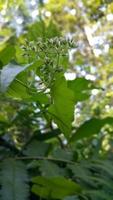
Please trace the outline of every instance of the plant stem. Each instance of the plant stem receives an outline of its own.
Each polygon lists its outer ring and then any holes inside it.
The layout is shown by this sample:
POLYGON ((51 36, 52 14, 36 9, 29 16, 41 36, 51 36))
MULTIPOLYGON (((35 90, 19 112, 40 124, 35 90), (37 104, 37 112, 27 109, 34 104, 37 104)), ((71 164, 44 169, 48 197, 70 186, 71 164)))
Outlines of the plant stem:
POLYGON ((71 164, 75 164, 75 162, 64 159, 60 159, 47 157, 37 156, 30 157, 26 157, 22 156, 24 157, 16 157, 13 159, 18 160, 45 160, 57 162, 61 162, 71 164))

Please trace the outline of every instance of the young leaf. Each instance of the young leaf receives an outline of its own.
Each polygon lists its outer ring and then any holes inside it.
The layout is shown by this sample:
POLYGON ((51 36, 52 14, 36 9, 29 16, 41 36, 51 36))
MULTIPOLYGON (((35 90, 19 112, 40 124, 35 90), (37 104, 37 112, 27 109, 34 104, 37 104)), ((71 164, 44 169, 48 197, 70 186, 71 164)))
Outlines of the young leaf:
POLYGON ((28 27, 28 31, 27 34, 24 35, 25 38, 27 38, 32 41, 33 39, 34 41, 37 40, 38 37, 42 37, 43 39, 47 38, 51 38, 56 36, 60 36, 61 35, 56 25, 51 21, 50 22, 48 26, 47 27, 43 20, 39 20, 41 21, 38 21, 28 27))

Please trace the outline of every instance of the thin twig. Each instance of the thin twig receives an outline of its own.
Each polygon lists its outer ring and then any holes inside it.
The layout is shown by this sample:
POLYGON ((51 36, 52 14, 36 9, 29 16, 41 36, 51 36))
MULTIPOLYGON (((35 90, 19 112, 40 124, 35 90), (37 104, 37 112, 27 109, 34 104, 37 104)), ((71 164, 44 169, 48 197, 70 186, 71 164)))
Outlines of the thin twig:
POLYGON ((64 159, 60 159, 47 157, 37 156, 27 157, 29 156, 25 157, 24 156, 22 157, 14 157, 14 159, 19 160, 45 160, 57 162, 62 162, 71 164, 75 164, 75 162, 64 159))

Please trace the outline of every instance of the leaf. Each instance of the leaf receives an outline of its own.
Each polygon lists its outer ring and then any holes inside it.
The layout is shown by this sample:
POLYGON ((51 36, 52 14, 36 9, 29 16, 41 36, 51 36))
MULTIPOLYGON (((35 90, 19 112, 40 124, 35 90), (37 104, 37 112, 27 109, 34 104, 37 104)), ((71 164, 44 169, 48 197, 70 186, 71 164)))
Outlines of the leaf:
POLYGON ((28 156, 45 156, 47 153, 49 149, 50 145, 46 143, 37 141, 35 140, 33 140, 30 144, 29 143, 23 153, 28 156))
POLYGON ((41 132, 37 131, 34 132, 35 138, 39 141, 43 141, 51 139, 56 137, 61 134, 61 131, 59 129, 55 129, 51 131, 46 133, 47 134, 42 134, 41 132))
POLYGON ((46 94, 45 94, 42 92, 37 92, 37 93, 29 97, 28 101, 35 102, 40 102, 42 104, 48 104, 49 103, 49 99, 46 94))
POLYGON ((5 47, 5 48, 0 51, 0 62, 2 65, 3 66, 9 63, 14 57, 15 53, 15 49, 14 45, 12 45, 8 43, 7 43, 5 47))
POLYGON ((88 168, 89 161, 88 163, 86 167, 85 167, 83 162, 79 163, 77 163, 74 165, 68 164, 67 168, 68 166, 68 170, 69 169, 71 170, 74 176, 74 178, 79 180, 79 183, 83 183, 81 184, 85 183, 85 187, 87 187, 87 185, 90 185, 92 187, 97 187, 95 184, 94 180, 92 179, 92 175, 89 169, 88 168))
POLYGON ((52 156, 57 159, 68 160, 70 160, 70 162, 73 158, 73 153, 72 152, 65 149, 65 150, 58 147, 54 149, 52 153, 52 156))
POLYGON ((14 64, 9 63, 9 64, 4 67, 1 71, 0 80, 1 84, 0 85, 1 92, 6 92, 8 88, 15 78, 19 73, 25 70, 29 67, 29 65, 25 66, 25 67, 14 64))
POLYGON ((33 40, 37 40, 38 37, 42 37, 44 33, 45 25, 42 21, 37 22, 39 21, 36 22, 27 27, 27 32, 24 36, 26 39, 27 37, 27 39, 32 41, 33 40))
POLYGON ((113 118, 111 117, 107 117, 103 119, 95 118, 93 118, 89 120, 88 120, 81 125, 77 130, 74 135, 70 138, 70 142, 72 142, 76 140, 86 138, 91 136, 95 134, 98 134, 102 127, 107 124, 109 125, 113 124, 113 118))
POLYGON ((90 94, 90 92, 89 94, 90 90, 95 88, 92 81, 88 80, 84 79, 86 78, 80 77, 82 78, 77 78, 74 80, 68 81, 68 85, 69 89, 70 89, 74 92, 75 98, 75 102, 82 101, 83 101, 89 98, 90 94))
POLYGON ((58 29, 58 28, 52 20, 51 20, 48 25, 46 31, 46 35, 45 33, 46 38, 50 38, 58 36, 58 37, 62 35, 61 34, 59 30, 58 29))
POLYGON ((51 21, 50 22, 48 25, 48 26, 45 24, 43 20, 39 20, 41 21, 38 21, 28 27, 28 31, 27 34, 24 35, 24 37, 29 39, 30 40, 37 40, 38 37, 42 37, 43 39, 46 38, 51 38, 56 36, 60 36, 60 33, 55 24, 51 21))
POLYGON ((79 200, 78 197, 74 195, 75 196, 69 196, 63 199, 64 200, 79 200))
POLYGON ((81 187, 79 185, 72 181, 68 179, 66 179, 63 177, 51 177, 53 178, 41 177, 39 176, 32 179, 32 180, 34 184, 32 188, 32 192, 33 192, 38 195, 45 198, 61 199, 63 198, 70 195, 81 193, 81 187))
POLYGON ((10 97, 13 97, 19 99, 23 99, 28 101, 29 100, 31 101, 32 100, 31 96, 32 97, 30 94, 30 90, 27 86, 26 84, 27 80, 27 75, 26 71, 21 71, 23 72, 19 73, 11 83, 7 89, 6 95, 10 97))
POLYGON ((26 82, 27 84, 28 75, 27 70, 32 69, 32 70, 37 67, 38 67, 38 63, 40 66, 40 62, 35 62, 30 64, 25 66, 25 67, 17 65, 11 64, 11 63, 6 66, 2 69, 0 79, 1 77, 1 92, 7 92, 8 97, 9 96, 13 96, 15 98, 23 99, 27 101, 34 102, 39 101, 41 103, 45 104, 49 103, 49 99, 48 99, 47 95, 41 92, 37 92, 37 91, 33 93, 31 91, 32 89, 28 88, 26 82))
POLYGON ((102 190, 89 190, 85 192, 85 196, 86 195, 91 198, 92 198, 93 196, 94 200, 109 200, 107 199, 112 200, 112 196, 111 195, 113 194, 110 194, 102 190))
POLYGON ((62 75, 58 75, 60 76, 57 76, 54 84, 51 91, 53 102, 53 104, 49 107, 48 111, 51 115, 55 122, 58 126, 61 131, 62 131, 65 136, 66 137, 68 138, 71 133, 72 126, 72 122, 74 117, 74 97, 73 92, 69 89, 67 87, 67 83, 65 79, 62 75))
POLYGON ((112 161, 104 160, 98 160, 94 159, 92 160, 86 160, 88 161, 83 160, 78 163, 72 164, 67 166, 72 172, 74 176, 74 178, 78 180, 80 185, 82 185, 84 188, 84 195, 87 196, 87 194, 91 197, 99 197, 99 194, 101 198, 102 197, 104 197, 106 199, 110 199, 109 196, 110 198, 113 194, 113 189, 112 191, 113 184, 112 175, 113 177, 112 168, 112 161), (100 195, 101 193, 105 193, 105 197, 104 195, 102 196, 100 195), (96 192, 97 190, 97 194, 96 192))
POLYGON ((89 167, 95 168, 102 172, 102 170, 105 175, 105 172, 108 176, 112 178, 113 176, 113 166, 112 162, 111 162, 108 160, 92 160, 92 162, 89 167))
POLYGON ((61 176, 62 174, 62 177, 65 173, 65 170, 60 168, 58 165, 50 161, 46 160, 43 160, 37 163, 39 163, 38 166, 39 164, 39 169, 41 173, 42 176, 50 177, 61 176))
POLYGON ((26 168, 22 162, 20 161, 16 161, 13 159, 6 159, 8 160, 4 160, 2 164, 1 179, 1 186, 2 184, 1 193, 1 200, 27 200, 29 195, 29 188, 27 184, 28 180, 27 171, 26 173, 26 168))

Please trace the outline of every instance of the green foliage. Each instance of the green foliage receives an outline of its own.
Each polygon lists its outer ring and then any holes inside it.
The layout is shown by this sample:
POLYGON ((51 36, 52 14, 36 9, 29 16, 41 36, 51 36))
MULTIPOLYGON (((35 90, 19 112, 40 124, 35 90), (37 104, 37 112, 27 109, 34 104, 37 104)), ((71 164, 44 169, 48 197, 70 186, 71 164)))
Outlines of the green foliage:
POLYGON ((112 125, 112 117, 107 117, 102 119, 98 118, 93 118, 85 122, 72 134, 72 123, 74 119, 74 109, 77 102, 84 101, 90 97, 90 91, 95 88, 94 83, 84 78, 77 78, 72 81, 67 81, 64 76, 66 69, 63 59, 63 54, 66 55, 69 48, 73 47, 73 41, 55 37, 50 39, 44 40, 38 37, 37 44, 33 41, 26 41, 24 47, 23 45, 24 54, 29 62, 29 64, 22 66, 21 65, 10 63, 2 68, 1 73, 1 92, 6 95, 9 95, 15 98, 29 102, 28 107, 32 105, 29 110, 25 106, 19 109, 13 120, 8 124, 9 132, 16 128, 17 135, 14 135, 15 139, 19 138, 18 134, 21 133, 19 120, 21 119, 24 131, 28 136, 27 140, 20 145, 20 141, 14 145, 10 142, 8 142, 2 138, 2 145, 1 152, 4 151, 3 158, 8 156, 10 158, 3 160, 1 168, 1 198, 4 199, 24 200, 28 198, 29 193, 47 199, 75 199, 82 200, 82 198, 86 198, 94 200, 96 198, 101 198, 101 192, 105 199, 109 198, 110 200, 112 193, 111 189, 112 179, 111 181, 112 173, 109 173, 108 167, 112 169, 111 162, 105 161, 99 163, 98 160, 87 162, 89 163, 82 162, 76 163, 77 159, 79 159, 78 152, 73 149, 68 149, 64 142, 66 137, 66 143, 74 143, 79 139, 90 137, 94 134, 98 134, 105 124, 112 125), (29 175, 32 181, 31 183, 30 191, 28 192, 29 185, 25 166, 26 164, 29 171, 29 175), (32 129, 41 117, 41 121, 46 120, 41 129, 39 122, 39 127, 32 129), (109 182, 103 175, 98 173, 98 169, 109 174, 109 182), (23 160, 23 163, 20 161, 12 159, 12 155, 16 157, 16 159, 23 160), (54 129, 53 121, 55 122, 58 128, 54 129), (61 148, 58 147, 58 141, 60 141, 61 148), (105 194, 105 188, 110 191, 105 194), (35 79, 38 75, 39 82, 35 79), (53 57, 53 52, 57 56, 53 57), (31 120, 31 125, 29 124, 29 120, 31 120), (4 149, 4 143, 7 150, 4 149), (29 132, 33 129, 33 133, 29 132), (9 177, 7 180, 7 172, 9 177), (22 186, 22 191, 20 191, 22 186), (97 188, 97 193, 95 192, 97 188))
POLYGON ((7 64, 12 60, 14 59, 15 51, 15 49, 13 45, 9 43, 7 44, 6 44, 4 48, 0 51, 0 68, 3 68, 1 67, 7 64))
POLYGON ((37 177, 33 178, 33 182, 34 184, 32 188, 32 191, 37 194, 38 194, 43 197, 53 199, 61 199, 65 197, 66 196, 73 194, 80 193, 81 191, 81 189, 79 185, 67 179, 64 179, 66 178, 60 176, 60 177, 49 178, 45 177, 37 177))
MULTIPOLYGON (((22 66, 21 65, 10 63, 2 68, 1 73, 1 92, 7 96, 10 94, 13 98, 19 99, 29 102, 28 107, 24 106, 20 107, 11 122, 7 125, 9 133, 16 129, 13 141, 17 140, 16 145, 12 145, 11 141, 8 142, 2 138, 2 143, 1 152, 5 151, 2 158, 2 159, 9 157, 2 162, 1 171, 1 198, 4 199, 24 200, 28 198, 29 193, 36 196, 47 199, 75 199, 82 200, 82 198, 88 198, 94 200, 94 198, 101 198, 100 192, 106 199, 110 199, 112 194, 111 188, 112 180, 110 179, 112 175, 107 169, 112 167, 111 163, 98 163, 98 161, 90 162, 84 166, 84 162, 76 163, 77 159, 79 159, 78 152, 65 145, 65 137, 66 139, 66 143, 75 142, 79 139, 90 137, 94 134, 98 134, 103 126, 106 124, 112 125, 112 117, 107 117, 102 119, 93 118, 79 127, 76 132, 72 134, 72 123, 74 119, 74 109, 77 102, 84 101, 90 97, 90 91, 95 88, 92 82, 83 78, 77 78, 72 81, 67 81, 64 76, 66 69, 64 60, 62 59, 65 53, 66 57, 68 49, 74 47, 73 41, 55 37, 50 39, 44 40, 38 37, 37 45, 35 41, 26 41, 24 46, 22 47, 29 64, 22 66), (22 122, 22 131, 27 134, 28 139, 21 143, 17 141, 19 140, 21 131, 20 126, 20 119, 22 122), (109 184, 103 174, 98 173, 98 169, 109 174, 109 184), (30 180, 32 180, 30 188, 28 181, 25 165, 29 171, 30 180), (38 120, 45 121, 41 128, 38 120), (57 129, 54 128, 53 120, 57 124, 57 129), (14 155, 16 159, 23 160, 23 163, 20 161, 12 159, 14 155), (105 188, 110 191, 105 196, 105 188), (58 147, 58 142, 60 142, 61 148, 58 147), (40 127, 35 127, 38 122, 40 127), (53 52, 57 56, 53 57, 53 52), (7 180, 7 172, 9 177, 7 180), (35 78, 38 77, 38 82, 35 78), (4 151, 4 146, 7 149, 4 151), (97 188, 97 195, 95 192, 97 188), (30 191, 28 193, 28 187, 30 191), (22 191, 20 191, 22 186, 22 191)), ((1 132, 5 132, 3 128, 1 132)))
POLYGON ((80 184, 81 184, 85 187, 84 191, 84 195, 89 197, 93 200, 98 199, 112 199, 112 183, 113 185, 112 178, 113 174, 111 174, 112 163, 109 161, 97 160, 93 160, 89 161, 82 161, 79 163, 74 164, 76 165, 68 165, 69 169, 71 169, 71 170, 74 175, 75 179, 77 179, 79 183, 80 184), (109 169, 111 170, 108 170, 109 169))
POLYGON ((0 197, 1 195, 1 200, 6 200, 4 199, 13 200, 27 200, 29 194, 28 177, 26 169, 26 166, 20 161, 16 161, 13 159, 7 159, 3 161, 1 167, 1 183, 0 181, 1 186, 0 197))
POLYGON ((60 37, 61 33, 60 32, 54 23, 51 21, 50 22, 46 27, 46 25, 43 20, 39 20, 41 21, 38 21, 31 25, 27 28, 28 30, 26 35, 25 33, 25 38, 26 38, 31 41, 33 40, 37 40, 37 37, 40 37, 44 39, 49 38, 55 37, 58 36, 60 37))
POLYGON ((36 6, 35 1, 30 2, 21 0, 16 1, 11 0, 7 2, 0 2, 0 16, 1 20, 0 33, 0 93, 0 155, 0 200, 31 200, 38 199, 42 200, 47 199, 51 200, 55 199, 66 200, 109 200, 113 199, 113 161, 112 156, 113 146, 112 89, 112 85, 113 81, 112 76, 112 33, 111 35, 113 3, 106 1, 105 4, 99 0, 95 1, 91 0, 72 1, 60 0, 55 1, 51 0, 44 4, 42 0, 36 6), (71 72, 77 77, 73 80, 66 80, 65 73, 71 72), (33 14, 37 14, 37 19, 33 21, 33 14))
MULTIPOLYGON (((44 43, 40 37, 35 46, 35 42, 30 42, 26 41, 26 46, 23 47, 28 58, 28 59, 33 60, 37 59, 38 61, 42 60, 40 68, 37 69, 37 65, 35 66, 33 62, 33 64, 22 67, 17 65, 10 64, 4 67, 1 72, 1 91, 5 92, 8 88, 9 90, 9 94, 16 97, 20 97, 24 99, 30 99, 33 97, 33 100, 37 95, 33 96, 33 95, 32 92, 36 94, 36 89, 34 84, 33 88, 34 86, 33 90, 29 85, 32 85, 32 82, 35 82, 35 78, 28 76, 27 70, 29 69, 33 70, 33 74, 34 73, 38 70, 38 74, 41 79, 41 83, 46 85, 45 86, 45 90, 49 88, 50 90, 50 101, 54 104, 49 106, 48 111, 52 118, 56 122, 58 126, 66 137, 68 138, 71 133, 71 124, 73 120, 74 108, 74 96, 72 91, 68 89, 66 80, 64 78, 61 72, 62 70, 63 72, 62 66, 59 66, 60 62, 60 58, 62 54, 66 54, 67 50, 74 45, 73 41, 62 39, 64 38, 55 38, 48 40, 47 39, 44 43), (51 53, 57 55, 56 60, 52 55, 51 57, 51 53), (19 91, 16 95, 15 88, 19 91), (55 48, 55 52, 51 52, 52 48, 54 50, 55 48), (30 78, 32 80, 30 83, 28 82, 30 78), (29 97, 31 93, 32 97, 29 97), (34 58, 34 56, 37 57, 37 58, 34 58), (37 56, 38 53, 38 57, 37 56)), ((37 99, 38 101, 38 96, 37 99)))
POLYGON ((7 64, 9 65, 5 66, 1 72, 1 92, 6 92, 8 88, 11 84, 17 75, 23 71, 25 71, 25 69, 29 66, 25 67, 24 67, 12 64, 7 64))

